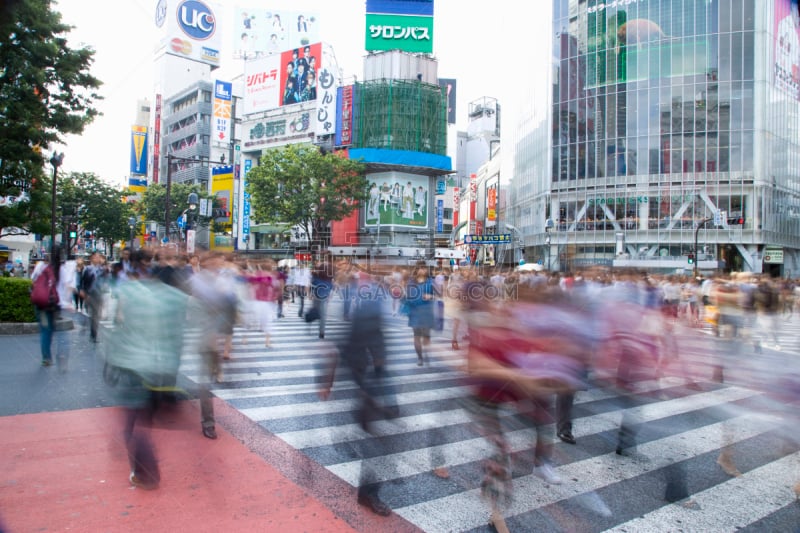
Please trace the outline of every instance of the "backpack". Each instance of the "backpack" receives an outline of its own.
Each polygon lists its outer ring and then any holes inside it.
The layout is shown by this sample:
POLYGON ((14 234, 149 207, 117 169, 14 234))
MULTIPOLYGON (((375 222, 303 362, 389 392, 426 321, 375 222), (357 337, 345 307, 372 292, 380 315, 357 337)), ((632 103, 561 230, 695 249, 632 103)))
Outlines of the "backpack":
POLYGON ((55 279, 51 267, 46 267, 33 282, 30 298, 33 305, 42 310, 51 310, 57 308, 59 303, 59 298, 55 279))

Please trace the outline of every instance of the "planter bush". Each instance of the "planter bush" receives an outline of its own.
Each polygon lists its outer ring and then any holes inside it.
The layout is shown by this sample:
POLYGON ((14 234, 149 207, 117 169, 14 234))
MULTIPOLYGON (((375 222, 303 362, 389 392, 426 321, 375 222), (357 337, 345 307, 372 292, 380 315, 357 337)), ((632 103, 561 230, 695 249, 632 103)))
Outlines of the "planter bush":
POLYGON ((0 277, 0 322, 24 323, 36 321, 34 308, 30 301, 31 280, 22 278, 10 278, 0 277))

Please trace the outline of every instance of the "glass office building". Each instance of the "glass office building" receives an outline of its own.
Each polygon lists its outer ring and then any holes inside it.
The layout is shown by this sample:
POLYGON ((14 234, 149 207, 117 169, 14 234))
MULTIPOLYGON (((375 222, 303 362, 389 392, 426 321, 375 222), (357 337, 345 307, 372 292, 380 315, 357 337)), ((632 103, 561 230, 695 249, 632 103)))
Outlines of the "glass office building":
POLYGON ((686 267, 688 253, 696 254, 701 270, 720 268, 800 277, 800 47, 797 0, 554 0, 550 113, 546 121, 517 134, 509 219, 524 232, 527 258, 545 260, 561 270, 592 264, 641 267, 664 271, 686 267))

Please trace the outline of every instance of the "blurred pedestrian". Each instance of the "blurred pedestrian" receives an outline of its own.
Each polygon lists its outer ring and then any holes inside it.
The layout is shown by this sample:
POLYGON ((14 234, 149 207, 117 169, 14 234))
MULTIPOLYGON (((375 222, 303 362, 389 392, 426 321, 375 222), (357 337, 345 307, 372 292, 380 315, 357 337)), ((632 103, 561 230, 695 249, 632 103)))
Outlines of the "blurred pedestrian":
POLYGON ((99 325, 103 311, 103 301, 107 280, 105 265, 103 256, 98 252, 94 252, 90 255, 89 264, 84 269, 81 277, 80 294, 84 301, 89 314, 90 322, 90 336, 91 342, 98 342, 97 338, 99 325))
POLYGON ((304 312, 305 298, 307 297, 311 287, 311 273, 307 266, 302 262, 295 270, 295 274, 294 281, 296 292, 300 302, 298 313, 298 317, 304 317, 304 312))
POLYGON ((104 374, 107 383, 113 387, 118 400, 125 410, 123 435, 128 454, 130 470, 129 481, 134 486, 147 490, 158 489, 161 477, 156 452, 150 433, 153 416, 159 405, 159 394, 165 390, 165 383, 172 382, 179 366, 183 338, 181 334, 185 325, 187 294, 152 277, 149 272, 149 251, 137 250, 132 256, 129 280, 118 287, 118 305, 114 319, 114 326, 109 336, 104 374))
POLYGON ((209 252, 200 260, 200 271, 191 278, 191 312, 201 333, 198 342, 198 351, 202 360, 204 378, 199 385, 198 395, 200 400, 202 434, 209 439, 216 439, 214 408, 209 381, 221 382, 223 378, 221 363, 220 343, 224 343, 235 322, 237 298, 231 275, 224 272, 226 267, 224 254, 216 252, 209 252))
POLYGON ((280 283, 271 268, 269 263, 264 262, 257 265, 255 269, 247 273, 246 278, 248 283, 252 288, 253 298, 250 305, 254 318, 258 325, 259 330, 264 334, 264 343, 267 348, 271 347, 270 338, 273 322, 276 316, 276 302, 279 297, 280 283))
POLYGON ((386 517, 392 513, 390 507, 380 499, 378 479, 372 464, 372 460, 385 464, 390 457, 384 437, 376 432, 375 421, 394 418, 399 414, 392 389, 388 385, 386 369, 386 350, 382 324, 382 289, 366 274, 361 277, 351 315, 350 327, 333 354, 322 377, 320 396, 324 401, 330 397, 339 361, 349 369, 353 379, 358 387, 358 399, 357 416, 360 426, 373 436, 360 446, 361 464, 357 502, 378 514, 386 517), (370 376, 370 366, 373 371, 370 376))
POLYGON ((427 266, 423 265, 418 265, 405 288, 405 303, 408 307, 409 313, 408 326, 412 328, 414 337, 414 347, 418 358, 417 365, 422 366, 427 355, 425 351, 430 342, 431 330, 434 326, 434 304, 435 292, 432 280, 428 274, 427 266))
POLYGON ((325 334, 327 322, 327 312, 330 296, 333 290, 333 266, 327 259, 323 259, 316 266, 312 274, 311 287, 312 307, 319 323, 319 339, 325 338, 325 334))

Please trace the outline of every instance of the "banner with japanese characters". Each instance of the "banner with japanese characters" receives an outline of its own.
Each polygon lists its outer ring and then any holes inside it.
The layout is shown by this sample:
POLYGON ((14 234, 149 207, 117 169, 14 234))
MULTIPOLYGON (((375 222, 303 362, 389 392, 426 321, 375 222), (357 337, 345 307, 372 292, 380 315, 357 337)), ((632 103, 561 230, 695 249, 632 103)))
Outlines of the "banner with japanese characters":
POLYGON ((433 16, 418 16, 394 15, 366 13, 366 31, 365 50, 373 51, 398 50, 417 53, 433 53, 433 16))
POLYGON ((337 87, 336 72, 332 65, 336 64, 334 59, 329 56, 330 52, 328 48, 323 49, 323 64, 319 72, 317 91, 318 91, 317 106, 316 113, 317 117, 315 134, 319 136, 334 134, 336 127, 337 95, 337 87))
POLYGON ((231 82, 216 80, 214 87, 213 118, 213 127, 212 138, 215 144, 226 147, 230 144, 231 136, 232 102, 232 86, 231 82))

